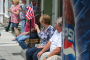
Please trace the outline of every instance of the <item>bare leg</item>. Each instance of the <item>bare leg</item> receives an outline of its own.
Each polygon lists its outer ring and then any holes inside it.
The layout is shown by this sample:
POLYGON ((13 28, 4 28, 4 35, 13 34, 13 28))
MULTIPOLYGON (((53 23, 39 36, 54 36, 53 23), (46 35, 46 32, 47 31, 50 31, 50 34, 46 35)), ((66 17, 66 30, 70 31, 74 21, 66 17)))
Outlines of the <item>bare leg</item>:
POLYGON ((15 36, 16 38, 19 34, 18 28, 14 27, 15 32, 15 36))

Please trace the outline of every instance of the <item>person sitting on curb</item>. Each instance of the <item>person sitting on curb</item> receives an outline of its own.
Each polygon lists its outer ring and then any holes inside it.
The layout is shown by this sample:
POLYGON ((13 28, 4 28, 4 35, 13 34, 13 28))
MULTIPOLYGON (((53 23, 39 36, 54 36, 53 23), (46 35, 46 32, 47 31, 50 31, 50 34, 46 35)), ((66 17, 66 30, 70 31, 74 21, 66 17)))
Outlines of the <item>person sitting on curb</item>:
POLYGON ((62 41, 62 25, 64 24, 62 23, 62 17, 58 18, 55 24, 55 28, 57 29, 55 31, 53 35, 46 45, 37 55, 38 60, 61 60, 61 57, 60 56, 58 56, 60 54, 61 51, 61 41, 62 41), (46 51, 50 48, 50 52, 45 52, 46 51), (45 53, 44 52, 45 52, 45 53), (41 56, 41 57, 40 57, 41 56))
MULTIPOLYGON (((34 28, 34 18, 32 18, 31 21, 31 27, 30 26, 30 20, 27 20, 25 27, 25 32, 22 33, 14 39, 12 40, 14 41, 18 41, 18 42, 22 49, 24 49, 28 48, 27 43, 26 45, 25 40, 29 38, 29 34, 30 28, 31 28, 31 34, 30 32, 31 36, 30 38, 37 38, 38 37, 37 32, 34 28)), ((35 24, 37 21, 37 17, 35 17, 35 24)))
MULTIPOLYGON (((38 60, 37 55, 38 52, 42 50, 52 36, 55 30, 53 26, 50 25, 50 16, 45 14, 40 17, 40 22, 42 26, 44 26, 42 30, 40 32, 40 30, 37 25, 36 23, 35 26, 35 27, 37 31, 38 35, 41 40, 41 45, 40 43, 37 47, 33 47, 27 50, 26 53, 26 59, 29 60, 38 60)), ((48 50, 49 52, 49 49, 48 50)))

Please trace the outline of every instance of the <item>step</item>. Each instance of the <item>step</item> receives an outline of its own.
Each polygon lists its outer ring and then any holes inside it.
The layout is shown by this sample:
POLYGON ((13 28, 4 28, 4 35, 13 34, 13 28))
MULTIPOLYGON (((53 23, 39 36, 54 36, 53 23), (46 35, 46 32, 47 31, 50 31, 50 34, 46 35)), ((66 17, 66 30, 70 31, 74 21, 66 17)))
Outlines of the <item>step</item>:
POLYGON ((23 50, 21 50, 21 56, 26 60, 26 53, 27 49, 23 50))
MULTIPOLYGON (((34 48, 35 44, 37 44, 39 40, 38 41, 38 37, 37 39, 31 39, 31 40, 30 44, 32 48, 33 46, 34 48)), ((21 55, 25 60, 26 58, 26 53, 27 49, 21 51, 21 55)), ((25 39, 27 40, 25 42, 29 43, 29 39, 25 39)))

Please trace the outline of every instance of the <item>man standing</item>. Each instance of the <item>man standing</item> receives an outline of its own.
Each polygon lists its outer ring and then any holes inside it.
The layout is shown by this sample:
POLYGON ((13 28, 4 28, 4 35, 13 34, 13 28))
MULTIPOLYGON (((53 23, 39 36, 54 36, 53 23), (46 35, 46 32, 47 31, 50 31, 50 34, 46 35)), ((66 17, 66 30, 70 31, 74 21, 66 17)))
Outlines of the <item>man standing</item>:
POLYGON ((47 44, 46 45, 37 55, 38 60, 60 60, 61 58, 59 55, 60 55, 60 52, 61 52, 61 41, 62 41, 62 25, 64 24, 62 23, 62 18, 61 17, 57 19, 56 23, 55 23, 55 28, 56 28, 56 30, 53 35, 47 44), (50 52, 45 52, 47 50, 50 48, 50 52), (44 52, 45 52, 45 53, 44 52), (40 57, 41 56, 41 57, 40 57))
POLYGON ((23 7, 18 10, 20 10, 20 14, 21 26, 21 33, 25 32, 24 31, 24 29, 26 22, 26 17, 25 17, 27 9, 26 4, 26 0, 21 0, 24 5, 23 7))

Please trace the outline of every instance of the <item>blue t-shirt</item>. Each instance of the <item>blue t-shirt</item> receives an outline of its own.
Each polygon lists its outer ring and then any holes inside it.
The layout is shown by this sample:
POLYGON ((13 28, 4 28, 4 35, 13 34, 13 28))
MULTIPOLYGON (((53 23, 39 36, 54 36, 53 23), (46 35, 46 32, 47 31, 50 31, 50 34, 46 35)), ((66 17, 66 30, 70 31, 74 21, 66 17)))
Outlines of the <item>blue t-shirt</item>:
MULTIPOLYGON (((25 15, 27 15, 25 13, 21 12, 20 13, 20 18, 21 20, 26 19, 25 15)), ((27 11, 27 9, 26 4, 25 4, 22 9, 22 10, 27 11)))

